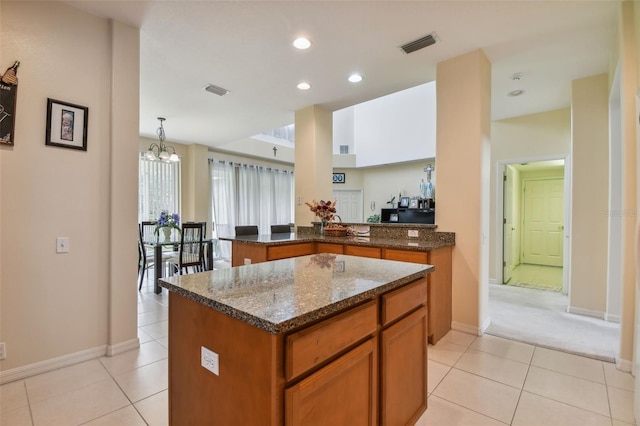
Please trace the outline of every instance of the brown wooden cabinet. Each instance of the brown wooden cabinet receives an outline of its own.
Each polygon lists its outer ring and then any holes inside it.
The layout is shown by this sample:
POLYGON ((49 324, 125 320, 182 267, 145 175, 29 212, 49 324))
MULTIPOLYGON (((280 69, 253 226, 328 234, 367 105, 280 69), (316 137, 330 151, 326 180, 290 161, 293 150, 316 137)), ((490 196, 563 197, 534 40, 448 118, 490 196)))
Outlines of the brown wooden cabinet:
POLYGON ((427 251, 412 250, 408 248, 397 249, 376 246, 373 243, 369 245, 332 243, 318 241, 299 243, 293 241, 289 244, 270 245, 266 244, 250 244, 235 240, 232 246, 232 266, 243 265, 246 259, 253 263, 317 253, 332 253, 374 258, 379 258, 424 264, 430 264, 435 266, 435 270, 428 275, 428 309, 429 343, 435 344, 451 330, 452 315, 452 246, 444 246, 427 251))
POLYGON ((174 292, 169 293, 169 418, 172 425, 192 424, 301 425, 347 425, 406 424, 419 418, 427 406, 427 357, 426 328, 427 279, 422 278, 389 292, 382 294, 309 325, 278 334, 272 334, 174 292), (204 347, 219 353, 219 376, 201 367, 201 351, 204 347))
POLYGON ((414 424, 427 407, 427 306, 422 306, 411 314, 383 330, 381 334, 381 374, 380 417, 382 425, 405 425, 414 424))
POLYGON ((363 257, 376 258, 381 258, 381 249, 378 247, 363 246, 355 245, 344 245, 344 255, 350 255, 363 257))
MULTIPOLYGON (((377 424, 378 366, 378 355, 377 338, 371 338, 366 341, 320 370, 285 390, 285 425, 355 425, 372 426, 377 424)), ((402 390, 400 395, 404 395, 406 391, 402 390)))
POLYGON ((394 249, 383 249, 382 258, 389 260, 395 260, 416 263, 435 265, 435 270, 428 275, 428 292, 429 342, 433 344, 437 343, 451 329, 452 315, 452 261, 451 257, 452 251, 452 246, 445 246, 426 252, 420 252, 408 250, 394 249))

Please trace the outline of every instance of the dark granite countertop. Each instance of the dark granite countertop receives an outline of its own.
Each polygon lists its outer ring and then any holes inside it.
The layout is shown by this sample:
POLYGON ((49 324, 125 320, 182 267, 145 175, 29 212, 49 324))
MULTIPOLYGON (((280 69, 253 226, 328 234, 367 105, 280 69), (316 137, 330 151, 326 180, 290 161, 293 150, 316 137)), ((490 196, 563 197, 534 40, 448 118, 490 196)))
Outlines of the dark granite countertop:
POLYGON ((160 279, 160 285, 171 291, 243 321, 273 334, 283 333, 324 318, 364 301, 418 279, 435 269, 432 265, 428 265, 334 254, 322 253, 317 254, 179 276, 160 279))
POLYGON ((418 238, 408 238, 404 239, 379 237, 361 237, 357 236, 335 237, 323 236, 311 234, 292 234, 272 234, 250 235, 227 237, 219 237, 220 240, 231 241, 236 241, 250 244, 265 245, 283 245, 297 243, 313 242, 317 241, 321 242, 367 246, 372 246, 388 248, 409 249, 417 251, 427 251, 454 244, 452 240, 442 239, 438 240, 434 239, 427 240, 418 238))

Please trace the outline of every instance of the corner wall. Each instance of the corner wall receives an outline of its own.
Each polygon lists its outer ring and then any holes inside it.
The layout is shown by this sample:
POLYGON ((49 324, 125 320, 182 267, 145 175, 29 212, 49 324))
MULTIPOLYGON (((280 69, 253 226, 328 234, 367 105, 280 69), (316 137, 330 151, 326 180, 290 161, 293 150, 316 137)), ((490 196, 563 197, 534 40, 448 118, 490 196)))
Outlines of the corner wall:
POLYGON ((15 147, 0 146, 0 252, 0 340, 7 344, 7 359, 0 361, 0 381, 7 381, 55 367, 137 347, 136 231, 137 167, 139 53, 138 30, 92 16, 59 2, 1 2, 0 67, 7 67, 7 61, 20 60, 15 147), (44 146, 47 97, 89 107, 87 152, 44 146), (70 253, 56 254, 56 238, 60 236, 70 237, 70 253))

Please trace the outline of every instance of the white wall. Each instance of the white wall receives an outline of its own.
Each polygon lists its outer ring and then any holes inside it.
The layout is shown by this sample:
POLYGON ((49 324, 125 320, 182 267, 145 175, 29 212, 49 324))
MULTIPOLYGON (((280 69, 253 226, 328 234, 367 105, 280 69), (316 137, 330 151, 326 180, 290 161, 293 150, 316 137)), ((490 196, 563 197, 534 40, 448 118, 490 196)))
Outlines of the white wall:
POLYGON ((339 145, 349 145, 353 147, 356 158, 356 167, 364 167, 412 161, 418 158, 435 158, 436 110, 435 82, 430 82, 425 84, 366 102, 334 113, 334 120, 337 124, 333 132, 333 153, 339 153, 339 145))
POLYGON ((421 160, 405 163, 355 169, 349 168, 334 168, 334 172, 345 173, 345 184, 333 184, 333 190, 356 190, 361 189, 363 193, 363 216, 362 221, 366 221, 369 216, 381 213, 381 208, 391 208, 392 206, 386 203, 394 197, 397 204, 399 195, 412 197, 419 195, 420 179, 426 180, 426 174, 423 170, 429 162, 436 168, 432 175, 431 181, 434 185, 437 205, 437 170, 435 159, 421 160), (371 209, 371 202, 375 202, 375 209, 371 209))
POLYGON ((16 2, 1 2, 0 65, 20 59, 15 147, 0 146, 0 206, 0 340, 7 344, 7 359, 0 361, 1 381, 8 381, 38 369, 52 368, 52 362, 71 363, 137 346, 136 245, 137 153, 138 119, 139 31, 86 14, 59 2, 16 2), (88 148, 87 152, 44 146, 47 97, 88 106, 88 148), (56 240, 60 235, 70 237, 70 253, 55 254, 56 240))

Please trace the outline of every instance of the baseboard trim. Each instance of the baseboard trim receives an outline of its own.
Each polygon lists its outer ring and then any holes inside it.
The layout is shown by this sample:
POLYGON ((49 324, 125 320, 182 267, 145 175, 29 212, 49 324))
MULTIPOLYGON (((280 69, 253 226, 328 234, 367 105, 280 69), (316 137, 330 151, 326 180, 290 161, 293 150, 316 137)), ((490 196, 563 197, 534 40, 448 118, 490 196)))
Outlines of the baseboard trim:
POLYGON ((451 324, 451 328, 454 330, 477 336, 481 336, 483 332, 482 332, 480 328, 476 327, 466 324, 460 323, 453 321, 451 324))
POLYGON ((0 385, 12 382, 72 365, 104 356, 108 345, 102 345, 97 347, 54 358, 4 371, 0 371, 0 385))
POLYGON ((616 359, 616 365, 617 369, 622 371, 631 373, 632 371, 633 362, 629 360, 616 359))
POLYGON ((620 315, 615 315, 606 313, 604 317, 604 320, 608 322, 619 323, 620 323, 620 315))
POLYGON ((113 356, 135 349, 139 348, 140 344, 139 339, 137 338, 133 339, 113 345, 108 345, 106 351, 106 356, 113 356))
POLYGON ((569 313, 581 315, 585 316, 594 317, 600 319, 604 319, 606 314, 602 311, 598 311, 581 308, 576 307, 568 306, 566 310, 569 313))
POLYGON ((497 279, 493 278, 489 278, 488 283, 491 285, 496 285, 498 284, 497 279))

